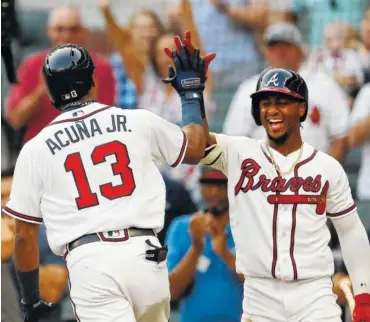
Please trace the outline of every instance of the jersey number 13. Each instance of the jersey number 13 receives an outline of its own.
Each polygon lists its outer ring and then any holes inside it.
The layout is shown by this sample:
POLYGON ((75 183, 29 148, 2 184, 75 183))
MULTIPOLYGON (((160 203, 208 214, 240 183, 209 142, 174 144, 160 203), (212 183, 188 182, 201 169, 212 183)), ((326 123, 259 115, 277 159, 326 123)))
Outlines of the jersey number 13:
MULTIPOLYGON (((101 195, 106 198, 112 200, 131 195, 135 188, 135 183, 132 170, 129 166, 130 160, 126 145, 118 141, 114 141, 95 147, 91 155, 92 160, 94 165, 102 163, 106 161, 106 157, 110 155, 115 155, 117 161, 111 165, 113 174, 121 176, 122 184, 113 186, 110 182, 99 186, 101 195)), ((75 200, 79 210, 98 205, 99 201, 96 193, 92 193, 89 183, 83 163, 79 152, 67 155, 64 165, 67 172, 72 172, 79 195, 75 200)))

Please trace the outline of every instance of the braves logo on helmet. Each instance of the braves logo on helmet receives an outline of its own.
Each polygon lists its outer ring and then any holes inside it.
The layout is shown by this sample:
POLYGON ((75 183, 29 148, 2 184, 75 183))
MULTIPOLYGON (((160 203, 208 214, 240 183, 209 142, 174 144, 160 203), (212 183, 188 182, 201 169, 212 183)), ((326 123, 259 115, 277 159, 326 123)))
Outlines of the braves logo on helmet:
POLYGON ((275 86, 277 86, 275 87, 279 86, 279 84, 278 73, 275 73, 269 80, 269 81, 265 83, 265 86, 268 87, 271 83, 275 86))

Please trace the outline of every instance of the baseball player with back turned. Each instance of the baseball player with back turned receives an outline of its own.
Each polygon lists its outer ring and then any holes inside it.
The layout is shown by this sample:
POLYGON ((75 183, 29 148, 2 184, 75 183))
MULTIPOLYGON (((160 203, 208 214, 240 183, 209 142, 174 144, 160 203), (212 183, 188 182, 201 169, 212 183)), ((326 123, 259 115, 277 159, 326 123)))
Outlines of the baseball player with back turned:
POLYGON ((161 246, 155 234, 163 227, 165 203, 165 188, 163 180, 153 161, 158 159, 173 166, 183 163, 197 164, 204 155, 205 139, 202 117, 204 113, 202 98, 205 70, 215 55, 199 56, 199 50, 194 51, 191 58, 184 53, 173 53, 175 64, 184 66, 175 73, 173 68, 166 82, 172 82, 181 97, 183 129, 145 110, 124 110, 111 106, 106 106, 89 99, 89 94, 94 84, 93 78, 94 64, 88 52, 83 48, 76 45, 63 45, 49 52, 43 64, 43 75, 53 105, 63 113, 59 116, 23 147, 17 160, 10 199, 2 211, 16 218, 14 259, 22 294, 22 307, 25 321, 35 322, 49 304, 42 301, 39 294, 39 262, 37 240, 38 225, 43 221, 46 225, 49 244, 55 254, 65 256, 69 273, 71 299, 77 320, 83 322, 166 322, 169 317, 169 285, 166 261, 167 249, 161 246))
POLYGON ((230 204, 230 222, 236 248, 236 269, 245 277, 242 321, 265 322, 299 322, 340 322, 341 311, 333 294, 331 277, 334 271, 333 255, 328 245, 330 235, 326 223, 327 218, 331 219, 338 233, 344 260, 351 279, 355 296, 354 322, 370 322, 370 246, 364 227, 358 216, 346 175, 342 167, 336 160, 324 153, 318 151, 301 139, 300 124, 306 119, 309 94, 305 81, 298 73, 284 69, 270 69, 263 72, 258 80, 256 92, 252 94, 252 114, 256 123, 264 126, 268 139, 260 141, 246 137, 239 137, 208 133, 206 140, 206 155, 200 162, 223 171, 228 178, 228 196, 230 204))

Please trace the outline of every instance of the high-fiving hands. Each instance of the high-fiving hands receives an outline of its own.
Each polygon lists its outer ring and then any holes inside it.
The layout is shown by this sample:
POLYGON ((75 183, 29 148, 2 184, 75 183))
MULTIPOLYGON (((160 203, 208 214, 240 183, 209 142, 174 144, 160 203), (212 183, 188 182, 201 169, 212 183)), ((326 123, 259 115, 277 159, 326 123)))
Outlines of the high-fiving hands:
MULTIPOLYGON (((182 47, 184 46, 190 56, 193 56, 196 49, 192 43, 191 35, 191 31, 186 31, 184 35, 184 39, 183 40, 178 36, 174 36, 174 41, 176 49, 178 55, 181 55, 182 47)), ((205 80, 210 63, 216 56, 216 54, 212 52, 206 55, 202 58, 204 62, 204 66, 205 80)), ((168 48, 165 48, 164 50, 167 56, 171 59, 173 59, 173 57, 174 51, 168 48)))

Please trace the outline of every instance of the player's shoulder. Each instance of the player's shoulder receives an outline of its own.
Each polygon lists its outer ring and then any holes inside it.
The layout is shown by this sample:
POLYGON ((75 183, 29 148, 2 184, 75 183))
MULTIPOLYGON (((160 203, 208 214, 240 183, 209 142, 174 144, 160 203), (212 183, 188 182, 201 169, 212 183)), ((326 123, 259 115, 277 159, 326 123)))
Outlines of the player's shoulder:
POLYGON ((140 108, 138 109, 130 109, 124 110, 124 113, 128 114, 126 115, 131 115, 137 119, 142 122, 145 122, 150 124, 157 123, 164 120, 163 118, 153 112, 146 109, 140 108))
POLYGON ((38 157, 40 157, 44 154, 42 150, 43 142, 41 132, 34 137, 25 143, 22 148, 20 152, 18 157, 28 158, 26 159, 32 160, 38 157))
POLYGON ((342 174, 340 173, 344 172, 343 168, 340 162, 333 157, 326 153, 315 149, 307 143, 305 143, 305 145, 311 147, 313 151, 312 156, 314 160, 315 168, 319 168, 320 171, 324 174, 329 177, 335 178, 336 176, 342 174))
POLYGON ((257 140, 253 138, 245 136, 236 136, 224 134, 216 134, 216 137, 217 143, 224 143, 226 142, 229 146, 242 147, 248 147, 248 149, 255 147, 260 147, 262 143, 263 140, 257 140))

